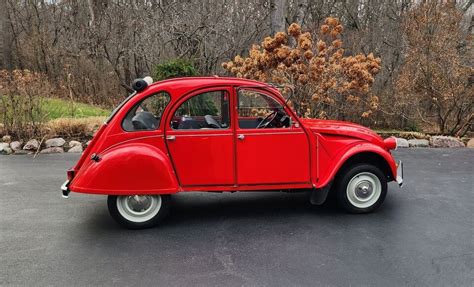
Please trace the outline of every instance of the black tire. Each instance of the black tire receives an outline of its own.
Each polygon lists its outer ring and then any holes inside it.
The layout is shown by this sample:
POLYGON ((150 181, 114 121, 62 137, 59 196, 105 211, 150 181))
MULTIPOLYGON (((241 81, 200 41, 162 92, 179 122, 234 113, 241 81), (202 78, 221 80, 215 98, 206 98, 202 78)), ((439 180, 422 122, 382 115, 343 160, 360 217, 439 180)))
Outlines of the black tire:
POLYGON ((338 175, 335 182, 335 191, 338 204, 347 211, 351 213, 368 213, 372 212, 381 206, 385 199, 387 192, 387 179, 383 172, 378 167, 368 164, 356 164, 342 170, 338 175), (371 199, 370 195, 363 194, 364 185, 366 185, 369 191, 371 186, 374 194, 371 199), (366 203, 362 202, 358 202, 359 198, 357 194, 370 198, 366 203), (352 187, 361 187, 361 189, 353 188, 347 189, 350 182, 352 187), (370 180, 374 180, 374 184, 364 184, 370 180), (380 183, 380 187, 376 181, 377 177, 380 183), (358 181, 360 181, 359 185, 355 185, 358 181), (380 192, 374 192, 380 188, 380 192), (369 180, 364 180, 366 176, 369 180), (350 181, 354 178, 353 182, 350 181))
POLYGON ((170 195, 151 195, 156 198, 159 197, 161 200, 161 204, 157 213, 150 218, 145 221, 137 222, 126 218, 126 215, 122 214, 118 206, 118 205, 124 203, 118 203, 118 201, 125 200, 126 196, 121 196, 109 195, 107 201, 108 209, 110 214, 114 220, 122 226, 129 229, 143 229, 150 228, 155 226, 163 220, 169 212, 171 203, 170 195))

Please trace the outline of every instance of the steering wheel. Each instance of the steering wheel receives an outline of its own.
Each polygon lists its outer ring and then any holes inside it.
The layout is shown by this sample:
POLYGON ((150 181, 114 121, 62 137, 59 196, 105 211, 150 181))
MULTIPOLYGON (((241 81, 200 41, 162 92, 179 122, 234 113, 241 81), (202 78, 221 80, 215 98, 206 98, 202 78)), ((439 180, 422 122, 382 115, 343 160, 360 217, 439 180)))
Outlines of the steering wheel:
POLYGON ((276 110, 269 114, 261 121, 259 123, 256 127, 257 129, 262 128, 266 128, 275 118, 278 113, 278 111, 276 110))

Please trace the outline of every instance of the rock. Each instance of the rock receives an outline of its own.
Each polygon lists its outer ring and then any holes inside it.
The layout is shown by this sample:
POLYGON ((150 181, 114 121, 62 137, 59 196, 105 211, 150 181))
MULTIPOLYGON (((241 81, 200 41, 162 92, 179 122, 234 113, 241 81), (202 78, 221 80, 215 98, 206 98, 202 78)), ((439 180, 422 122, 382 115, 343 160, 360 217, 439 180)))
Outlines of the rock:
POLYGON ((19 141, 14 141, 10 143, 10 148, 14 151, 21 150, 22 146, 22 143, 19 141))
POLYGON ((77 145, 75 146, 74 146, 68 150, 68 153, 82 153, 83 151, 82 145, 77 145))
POLYGON ((55 147, 63 147, 66 142, 63 138, 54 138, 46 140, 45 144, 46 148, 55 147))
POLYGON ((400 148, 408 148, 409 146, 409 144, 407 140, 403 138, 396 138, 397 143, 397 147, 400 148))
POLYGON ((407 141, 409 145, 409 147, 429 147, 429 141, 425 139, 411 139, 407 141))
POLYGON ((10 144, 8 143, 0 143, 0 151, 1 151, 5 148, 9 148, 10 146, 10 144))
POLYGON ((13 150, 12 149, 8 147, 9 148, 5 148, 3 151, 3 153, 8 155, 13 153, 13 150))
POLYGON ((23 150, 38 150, 40 146, 40 144, 36 139, 32 139, 30 140, 24 145, 23 150))
POLYGON ((467 143, 466 147, 467 146, 469 148, 474 148, 474 138, 471 138, 467 143))
POLYGON ((2 137, 2 141, 5 143, 10 143, 11 141, 11 136, 7 135, 6 135, 2 137))
POLYGON ((77 146, 82 146, 82 145, 79 141, 75 141, 73 140, 69 142, 68 145, 70 148, 77 146))
POLYGON ((439 148, 454 148, 465 147, 464 143, 460 140, 454 137, 446 136, 432 136, 430 139, 430 144, 432 147, 439 148))
POLYGON ((14 151, 15 156, 16 155, 20 155, 29 154, 32 152, 28 152, 30 151, 19 149, 21 150, 18 150, 14 151))
POLYGON ((10 147, 9 143, 0 143, 0 153, 3 154, 8 154, 12 153, 12 151, 10 147))
POLYGON ((57 153, 62 153, 64 152, 63 148, 59 147, 51 147, 44 149, 40 151, 40 154, 44 154, 57 153))

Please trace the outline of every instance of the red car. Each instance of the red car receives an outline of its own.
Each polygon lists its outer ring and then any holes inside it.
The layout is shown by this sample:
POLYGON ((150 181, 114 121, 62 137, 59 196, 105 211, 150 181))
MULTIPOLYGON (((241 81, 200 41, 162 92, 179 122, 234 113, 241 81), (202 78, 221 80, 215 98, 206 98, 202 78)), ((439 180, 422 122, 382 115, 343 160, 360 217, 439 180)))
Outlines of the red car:
POLYGON ((402 184, 402 164, 395 162, 390 152, 397 145, 395 138, 383 139, 370 129, 348 122, 299 118, 287 104, 277 88, 271 85, 246 79, 213 77, 179 78, 162 81, 152 84, 150 77, 134 81, 135 92, 120 104, 96 134, 76 165, 67 172, 68 180, 62 185, 62 193, 65 198, 71 192, 108 195, 108 208, 113 218, 127 228, 144 228, 156 225, 168 212, 171 204, 170 195, 180 192, 203 191, 221 192, 274 191, 308 191, 312 204, 322 204, 329 193, 334 193, 341 206, 351 213, 369 213, 381 205, 387 193, 387 182, 392 181, 402 184))

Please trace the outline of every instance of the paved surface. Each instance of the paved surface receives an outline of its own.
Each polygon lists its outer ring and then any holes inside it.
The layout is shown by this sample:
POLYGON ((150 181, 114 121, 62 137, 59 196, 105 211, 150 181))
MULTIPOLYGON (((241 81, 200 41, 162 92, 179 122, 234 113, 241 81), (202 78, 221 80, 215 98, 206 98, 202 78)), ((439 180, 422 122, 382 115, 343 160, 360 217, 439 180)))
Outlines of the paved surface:
POLYGON ((343 213, 332 204, 321 207, 309 207, 305 194, 266 193, 241 194, 187 194, 175 196, 172 214, 160 227, 142 231, 130 231, 119 228, 109 216, 104 196, 72 194, 66 201, 60 197, 59 187, 64 179, 65 170, 77 161, 78 155, 41 155, 35 159, 30 156, 0 156, 0 285, 134 285, 179 286, 319 286, 323 285, 346 286, 372 285, 377 286, 472 286, 474 281, 474 226, 473 222, 474 198, 474 150, 411 149, 396 152, 396 156, 405 162, 406 186, 401 190, 394 184, 390 184, 388 196, 380 211, 367 215, 351 215, 343 213))

